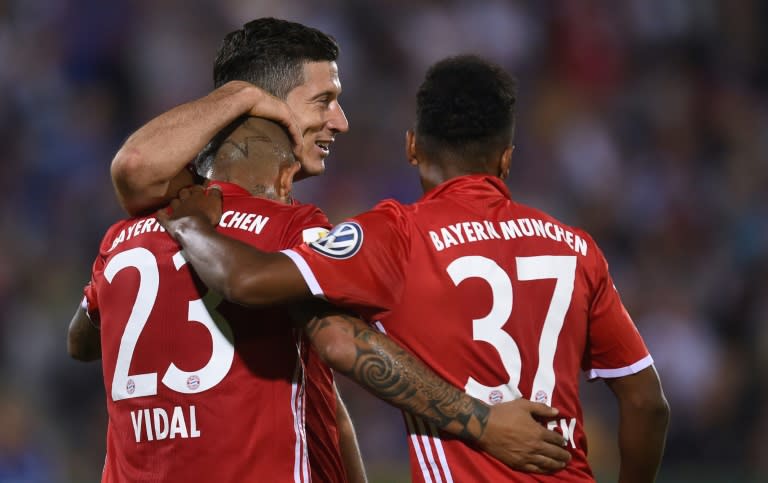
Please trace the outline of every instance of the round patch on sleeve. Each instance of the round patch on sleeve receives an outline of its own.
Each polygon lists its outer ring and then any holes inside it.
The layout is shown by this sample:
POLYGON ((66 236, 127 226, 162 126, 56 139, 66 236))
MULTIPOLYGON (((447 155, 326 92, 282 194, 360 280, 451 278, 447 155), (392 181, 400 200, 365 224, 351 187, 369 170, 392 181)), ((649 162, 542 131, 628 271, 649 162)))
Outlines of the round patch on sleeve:
POLYGON ((363 241, 363 231, 360 225, 354 222, 345 222, 336 226, 326 235, 318 240, 309 243, 309 247, 318 252, 326 256, 337 259, 347 259, 355 255, 359 250, 363 241))

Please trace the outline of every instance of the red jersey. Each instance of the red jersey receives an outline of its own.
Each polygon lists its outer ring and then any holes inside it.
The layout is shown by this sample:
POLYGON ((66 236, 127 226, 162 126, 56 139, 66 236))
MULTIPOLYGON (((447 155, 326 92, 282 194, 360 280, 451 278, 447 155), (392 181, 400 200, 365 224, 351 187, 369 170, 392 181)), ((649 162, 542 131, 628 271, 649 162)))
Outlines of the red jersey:
POLYGON ((561 411, 557 419, 546 422, 549 428, 562 432, 573 457, 565 469, 549 476, 518 473, 475 448, 406 414, 413 481, 589 481, 593 479, 587 460, 587 447, 578 392, 580 368, 591 378, 630 375, 652 364, 650 355, 614 288, 605 258, 593 240, 585 232, 567 226, 544 213, 513 201, 505 185, 495 177, 475 175, 456 178, 433 189, 415 204, 405 206, 395 201, 386 201, 371 210, 335 227, 323 240, 283 252, 295 262, 314 294, 356 311, 423 360, 440 376, 473 396, 491 404, 523 397, 555 406, 561 411))
MULTIPOLYGON (((179 247, 160 226, 152 216, 121 221, 112 226, 104 237, 85 293, 88 313, 99 316, 108 414, 107 453, 102 481, 137 482, 245 481, 310 482, 308 439, 305 424, 306 406, 312 403, 318 429, 335 422, 335 405, 325 403, 328 394, 334 395, 329 369, 315 361, 285 312, 278 309, 250 310, 225 302, 201 283, 184 259, 179 247)), ((235 184, 219 183, 223 191, 223 213, 218 230, 268 252, 302 243, 302 236, 329 229, 328 219, 311 205, 285 205, 253 196, 235 184)), ((344 473, 336 440, 336 458, 326 457, 326 464, 338 467, 311 469, 317 475, 344 473)))

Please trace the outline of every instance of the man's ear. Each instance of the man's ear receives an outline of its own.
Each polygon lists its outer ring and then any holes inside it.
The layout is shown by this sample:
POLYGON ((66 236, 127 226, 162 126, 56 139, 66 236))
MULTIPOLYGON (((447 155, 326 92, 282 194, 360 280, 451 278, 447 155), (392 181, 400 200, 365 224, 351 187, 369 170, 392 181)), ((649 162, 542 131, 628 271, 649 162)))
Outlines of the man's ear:
POLYGON ((505 148, 505 150, 501 153, 499 161, 499 170, 498 175, 503 181, 507 178, 509 174, 511 163, 511 157, 515 147, 514 145, 510 145, 505 148))
POLYGON ((301 168, 301 164, 298 162, 292 162, 294 163, 284 164, 280 166, 277 180, 276 191, 278 198, 284 201, 287 201, 290 195, 294 178, 301 168))
POLYGON ((411 165, 416 166, 418 165, 418 162, 416 150, 416 137, 414 132, 410 129, 406 131, 405 142, 405 146, 406 158, 411 165))

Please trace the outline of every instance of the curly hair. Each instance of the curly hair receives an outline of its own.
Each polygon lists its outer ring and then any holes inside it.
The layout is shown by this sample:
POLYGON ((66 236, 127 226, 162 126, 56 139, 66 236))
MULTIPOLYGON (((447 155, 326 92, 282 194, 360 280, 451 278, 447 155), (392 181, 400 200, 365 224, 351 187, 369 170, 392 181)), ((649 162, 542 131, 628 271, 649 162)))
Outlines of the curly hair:
POLYGON ((487 156, 511 144, 513 137, 516 96, 516 80, 500 66, 474 55, 462 55, 443 59, 430 67, 418 91, 416 133, 422 148, 428 150, 434 155, 450 152, 462 158, 487 156))

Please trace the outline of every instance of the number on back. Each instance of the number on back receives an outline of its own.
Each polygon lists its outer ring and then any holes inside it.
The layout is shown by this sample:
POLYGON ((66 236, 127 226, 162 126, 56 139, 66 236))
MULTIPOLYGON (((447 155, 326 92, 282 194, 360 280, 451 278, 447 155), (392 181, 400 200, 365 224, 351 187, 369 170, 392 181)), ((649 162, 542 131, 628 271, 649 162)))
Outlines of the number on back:
MULTIPOLYGON (((107 282, 111 283, 117 273, 126 268, 135 268, 139 274, 139 285, 132 309, 121 338, 112 384, 112 397, 114 401, 157 394, 157 373, 129 374, 132 359, 137 343, 153 309, 159 289, 160 278, 157 259, 148 249, 138 247, 121 253, 112 258, 105 268, 104 273, 107 282)), ((210 334, 212 341, 212 353, 207 363, 200 370, 189 372, 180 370, 175 364, 171 363, 163 376, 162 383, 170 389, 182 393, 197 393, 205 391, 220 383, 229 371, 234 357, 234 350, 232 332, 226 321, 214 311, 215 322, 208 307, 214 307, 220 299, 211 300, 217 296, 209 292, 205 297, 207 304, 201 299, 190 301, 188 305, 188 321, 201 323, 210 334)), ((172 259, 178 271, 186 262, 179 251, 172 259)))
MULTIPOLYGON (((453 261, 446 270, 456 286, 468 278, 481 278, 491 287, 492 305, 489 313, 483 318, 473 320, 473 339, 484 341, 492 345, 498 352, 503 366, 509 377, 507 383, 493 387, 483 385, 470 376, 465 387, 467 393, 482 400, 493 402, 522 397, 519 386, 522 361, 516 342, 503 328, 512 313, 513 301, 513 288, 509 275, 492 259, 480 256, 465 256, 453 261)), ((533 257, 516 257, 516 265, 519 281, 556 279, 555 288, 545 318, 538 349, 539 363, 534 378, 530 399, 550 404, 555 387, 554 357, 558 340, 573 293, 576 264, 576 256, 535 256, 533 257)))

